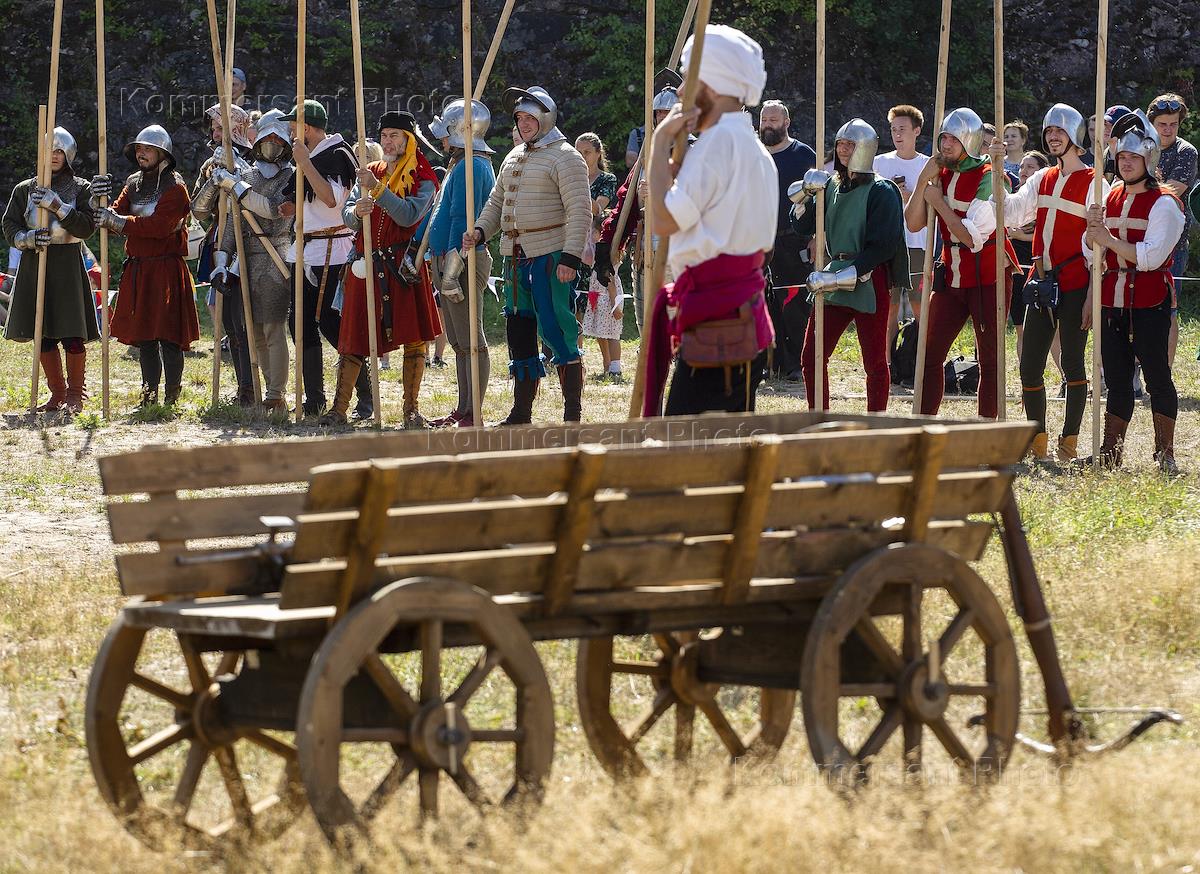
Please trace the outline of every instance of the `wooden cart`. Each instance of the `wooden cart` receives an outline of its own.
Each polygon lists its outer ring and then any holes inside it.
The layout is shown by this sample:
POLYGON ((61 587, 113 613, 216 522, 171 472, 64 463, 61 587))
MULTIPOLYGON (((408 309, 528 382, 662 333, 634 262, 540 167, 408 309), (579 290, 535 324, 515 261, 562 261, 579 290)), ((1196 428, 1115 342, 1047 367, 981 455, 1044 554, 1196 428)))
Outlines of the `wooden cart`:
POLYGON ((1024 620, 1045 681, 1051 740, 1065 751, 1078 731, 1010 485, 1032 436, 1032 424, 935 424, 925 420, 807 414, 652 420, 609 425, 381 435, 184 449, 149 449, 100 461, 122 591, 130 597, 99 650, 88 690, 86 724, 91 763, 103 797, 128 828, 152 846, 177 841, 213 848, 231 840, 278 835, 307 805, 331 841, 366 833, 381 809, 404 802, 425 815, 437 812, 444 780, 479 807, 537 795, 553 760, 556 707, 535 641, 578 639, 576 687, 582 726, 599 761, 614 775, 630 775, 697 755, 702 727, 734 761, 769 755, 784 742, 800 692, 810 754, 826 772, 860 779, 889 738, 900 733, 906 767, 919 766, 924 749, 970 774, 999 773, 1017 742, 1021 687, 1013 635, 998 599, 971 566, 998 529, 1006 551, 1017 612, 1024 620), (647 710, 625 719, 622 691, 635 681, 650 684, 647 710), (747 725, 737 691, 756 694, 759 707, 747 725), (647 738, 674 721, 664 746, 647 751, 647 738), (863 722, 866 703, 879 715, 863 722))

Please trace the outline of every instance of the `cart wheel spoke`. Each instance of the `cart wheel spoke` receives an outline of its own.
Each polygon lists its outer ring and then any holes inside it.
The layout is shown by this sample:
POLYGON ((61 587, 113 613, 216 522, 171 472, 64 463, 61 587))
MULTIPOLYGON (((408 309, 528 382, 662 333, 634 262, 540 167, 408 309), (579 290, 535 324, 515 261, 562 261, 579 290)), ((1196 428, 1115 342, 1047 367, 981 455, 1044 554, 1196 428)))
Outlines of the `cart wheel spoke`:
POLYGON ((629 742, 635 745, 641 740, 676 701, 673 691, 670 686, 665 686, 659 689, 652 703, 645 713, 639 718, 628 733, 629 742))
POLYGON ((892 702, 887 708, 881 718, 856 755, 858 761, 864 761, 878 754, 900 725, 902 720, 902 709, 898 703, 892 702))
POLYGON ((954 696, 993 698, 997 695, 997 688, 995 683, 984 683, 982 684, 950 684, 946 687, 949 695, 954 696))
POLYGON ((249 729, 241 731, 241 737, 261 748, 291 762, 296 760, 297 753, 295 747, 259 729, 249 729))
POLYGON ((747 752, 747 748, 715 700, 710 699, 699 706, 733 759, 742 758, 747 752))
POLYGON ((674 635, 667 633, 655 633, 652 637, 664 655, 669 657, 678 653, 681 648, 682 644, 674 635))
POLYGON ((193 739, 190 744, 188 755, 174 795, 174 804, 178 811, 181 819, 185 817, 190 807, 200 778, 204 767, 208 760, 210 750, 202 743, 193 739))
POLYGON ((420 805, 422 817, 436 817, 438 812, 438 798, 439 768, 428 768, 422 767, 419 773, 419 787, 420 805))
POLYGON ((400 756, 363 804, 360 810, 360 816, 368 822, 374 819, 386 804, 392 798, 417 765, 408 753, 400 756))
POLYGON ((240 651, 227 651, 223 653, 217 668, 213 674, 213 678, 234 674, 242 654, 240 651))
POLYGON ((190 739, 195 735, 190 721, 186 721, 181 724, 174 724, 163 729, 129 749, 128 754, 131 764, 136 765, 141 763, 164 751, 182 740, 190 739))
POLYGON ((455 773, 450 774, 451 779, 466 797, 470 801, 477 807, 484 808, 491 805, 490 800, 466 767, 460 763, 455 773))
POLYGON ((690 759, 694 744, 695 705, 678 702, 675 708, 674 758, 676 762, 685 763, 690 759))
POLYGON ((524 732, 518 728, 504 728, 500 729, 472 729, 472 742, 489 743, 517 743, 524 739, 524 732))
POLYGON ((904 663, 900 656, 882 634, 870 616, 862 616, 854 627, 862 640, 891 675, 898 675, 903 669, 904 663))
POLYGON ((198 651, 190 639, 181 635, 178 639, 193 691, 198 692, 206 690, 211 682, 211 678, 198 651))
POLYGON ((186 693, 180 692, 138 672, 134 672, 130 681, 131 685, 167 702, 180 709, 186 708, 190 703, 189 697, 186 693))
POLYGON ((939 639, 939 646, 940 662, 944 664, 951 650, 959 641, 965 632, 971 625, 975 619, 974 611, 969 607, 965 606, 960 608, 954 618, 939 639))
POLYGON ((612 663, 612 672, 616 673, 637 675, 664 678, 668 677, 670 673, 669 665, 662 662, 650 662, 614 659, 612 663))
MULTIPOLYGON (((416 714, 419 707, 392 672, 377 653, 371 653, 364 659, 363 664, 369 676, 388 702, 393 711, 404 724, 416 714)), ((422 683, 424 688, 424 677, 422 683)))
POLYGON ((421 664, 420 700, 423 705, 441 698, 441 653, 443 642, 443 622, 439 619, 429 619, 420 624, 421 664))
POLYGON ((930 728, 946 750, 960 767, 973 765, 974 757, 969 751, 943 717, 930 723, 930 728))
POLYGON ((460 707, 464 706, 471 697, 479 688, 502 659, 502 655, 498 649, 489 647, 451 695, 448 700, 460 707))
POLYGON ((231 747, 218 747, 213 752, 230 799, 237 824, 248 831, 252 830, 254 823, 253 810, 237 765, 236 757, 231 747))

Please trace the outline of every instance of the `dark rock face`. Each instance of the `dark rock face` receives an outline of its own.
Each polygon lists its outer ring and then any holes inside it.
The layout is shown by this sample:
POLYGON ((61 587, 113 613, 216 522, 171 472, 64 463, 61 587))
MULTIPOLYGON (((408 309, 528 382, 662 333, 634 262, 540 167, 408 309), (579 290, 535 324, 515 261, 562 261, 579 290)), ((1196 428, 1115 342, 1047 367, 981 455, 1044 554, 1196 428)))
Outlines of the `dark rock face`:
MULTIPOLYGON (((511 84, 541 84, 562 101, 567 135, 598 127, 619 161, 628 127, 641 122, 641 51, 635 40, 607 43, 608 31, 640 29, 645 5, 634 0, 518 3, 485 97, 493 112, 492 143, 502 149, 510 127, 501 105, 502 89, 511 84), (601 95, 584 84, 603 78, 627 83, 601 95), (600 37, 587 45, 572 34, 595 23, 600 37), (598 112, 604 99, 621 106, 628 92, 628 113, 598 112)), ((161 0, 148 6, 128 0, 106 0, 108 73, 109 164, 114 173, 127 170, 120 148, 145 124, 163 122, 174 138, 182 173, 191 174, 208 151, 204 108, 216 101, 206 13, 198 0, 161 0)), ((902 0, 878 5, 862 0, 830 0, 826 138, 855 114, 877 126, 888 149, 886 109, 895 103, 912 102, 932 116, 940 4, 934 0, 902 0)), ((461 88, 459 4, 423 2, 363 12, 368 136, 383 108, 409 108, 424 122, 461 88)), ((1005 2, 1006 116, 1025 118, 1036 136, 1044 110, 1055 101, 1069 102, 1089 116, 1094 106, 1096 9, 1038 0, 1005 2)), ((1200 0, 1177 2, 1116 0, 1111 4, 1107 104, 1142 106, 1159 91, 1178 90, 1192 102, 1192 80, 1200 55, 1192 30, 1200 19, 1200 0)), ((0 58, 0 187, 6 190, 33 167, 36 107, 46 96, 52 5, 48 0, 0 0, 6 45, 27 47, 0 58)), ((767 93, 792 105, 793 133, 812 142, 815 44, 811 2, 741 0, 718 10, 764 43, 769 77, 767 93)), ((248 93, 261 109, 292 106, 295 86, 295 7, 266 0, 240 0, 235 61, 250 77, 248 93)), ((332 129, 354 140, 355 117, 347 4, 313 0, 308 5, 307 75, 310 94, 329 105, 332 129)), ((94 20, 90 8, 65 18, 57 120, 79 139, 83 173, 96 167, 94 20)), ((947 106, 970 105, 992 119, 992 5, 981 0, 958 0, 954 6, 947 106)), ((503 0, 475 0, 475 70, 482 62, 503 0)), ((666 56, 683 0, 660 0, 660 46, 666 56)))

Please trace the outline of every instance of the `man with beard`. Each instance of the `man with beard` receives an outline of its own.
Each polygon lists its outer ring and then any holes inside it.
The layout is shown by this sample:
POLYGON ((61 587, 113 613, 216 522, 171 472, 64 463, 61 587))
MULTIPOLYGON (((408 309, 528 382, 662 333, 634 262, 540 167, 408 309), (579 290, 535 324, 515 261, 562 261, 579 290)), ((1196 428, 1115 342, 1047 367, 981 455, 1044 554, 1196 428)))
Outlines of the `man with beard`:
POLYGON ((534 398, 546 368, 538 348, 538 336, 552 353, 564 399, 564 421, 573 423, 582 420, 583 365, 578 323, 573 312, 574 286, 591 222, 591 197, 586 163, 557 127, 557 106, 543 87, 509 88, 504 95, 522 141, 504 160, 498 180, 474 228, 463 235, 462 247, 476 247, 500 231, 506 291, 506 328, 510 354, 510 373, 514 379, 514 404, 503 425, 530 424, 534 398))
MULTIPOLYGON (((1001 287, 996 278, 995 204, 990 199, 992 192, 992 165, 982 157, 982 119, 968 107, 951 111, 940 127, 936 144, 938 151, 921 172, 905 212, 908 231, 926 228, 926 206, 934 208, 943 249, 924 327, 928 330, 922 396, 921 414, 936 415, 943 397, 945 382, 942 365, 968 318, 972 321, 980 373, 977 400, 979 417, 993 419, 997 417, 997 340, 1005 336, 996 326, 996 293, 1002 288, 1006 311, 1011 293, 1011 272, 1005 269, 1001 287)), ((1016 254, 1006 237, 1008 264, 1017 265, 1016 254)))
MULTIPOLYGON (((186 218, 190 209, 189 195, 181 177, 176 173, 172 142, 164 127, 151 124, 126 146, 123 155, 140 169, 129 177, 115 202, 97 213, 97 224, 126 237, 126 257, 110 331, 121 343, 138 346, 142 383, 141 408, 158 404, 160 380, 165 376, 164 404, 172 407, 180 398, 185 350, 200 336, 191 275, 184 260, 187 254, 186 218)), ((92 192, 95 197, 110 196, 114 188, 111 174, 92 178, 92 192)))
MULTIPOLYGON (((1082 244, 1085 259, 1091 260, 1093 244, 1100 246, 1104 264, 1101 318, 1101 352, 1108 388, 1103 441, 1099 457, 1088 458, 1089 463, 1114 468, 1121 465, 1126 432, 1134 410, 1133 378, 1135 361, 1141 364, 1150 394, 1154 434, 1154 460, 1164 473, 1179 474, 1174 455, 1174 437, 1179 398, 1172 377, 1169 350, 1171 319, 1172 263, 1178 239, 1187 225, 1182 205, 1166 183, 1160 185, 1154 176, 1161 152, 1159 133, 1143 112, 1127 113, 1113 125, 1114 155, 1120 180, 1113 186, 1104 207, 1094 206, 1089 209, 1087 234, 1082 244)), ((1082 314, 1085 326, 1090 322, 1090 308, 1082 314)))
MULTIPOLYGON (((665 405, 665 415, 694 415, 709 411, 754 411, 763 354, 774 338, 764 296, 763 263, 776 238, 776 210, 762 208, 777 198, 778 180, 774 162, 755 132, 745 106, 758 105, 767 78, 760 45, 739 30, 724 25, 709 25, 704 35, 704 48, 696 80, 695 107, 686 114, 678 104, 654 132, 651 144, 649 195, 656 230, 669 240, 669 265, 677 279, 657 295, 650 322, 643 417, 660 415, 667 373, 673 357, 676 363, 665 405), (701 133, 680 167, 673 166, 669 156, 677 135, 690 126, 701 133), (733 344, 713 346, 712 334, 739 336, 733 344)), ((693 39, 689 39, 682 53, 681 72, 693 61, 693 39)))
MULTIPOLYGON (((303 320, 303 347, 301 356, 304 391, 304 413, 309 416, 318 416, 326 406, 321 336, 337 349, 341 317, 333 305, 335 293, 352 250, 353 232, 344 224, 343 209, 356 178, 358 163, 353 153, 340 134, 327 134, 328 112, 317 100, 307 100, 280 120, 291 123, 293 134, 293 160, 305 179, 303 225, 304 239, 295 241, 287 255, 287 262, 296 263, 296 246, 303 248, 304 272, 303 307, 300 313, 295 312, 294 301, 291 316, 291 331, 294 339, 296 319, 303 320)), ((369 375, 360 370, 356 416, 370 416, 372 403, 369 375)), ((284 188, 285 201, 279 210, 282 217, 294 217, 295 178, 284 188)))
POLYGON ((82 261, 81 246, 94 230, 94 212, 89 203, 90 185, 86 180, 76 177, 73 168, 77 150, 75 140, 67 130, 57 126, 53 133, 50 186, 42 188, 34 177, 21 181, 14 189, 3 218, 3 231, 8 244, 30 255, 19 260, 11 291, 11 311, 5 325, 5 339, 28 342, 34 338, 39 251, 47 248, 43 327, 39 360, 51 397, 37 408, 40 413, 64 410, 72 415, 82 411, 85 389, 86 342, 99 339, 92 289, 82 261), (48 210, 48 226, 39 226, 38 206, 48 210), (60 343, 66 356, 66 380, 59 350, 60 343))
POLYGON ((807 145, 792 138, 789 133, 790 115, 788 107, 778 100, 768 100, 763 104, 759 120, 759 136, 775 164, 779 181, 778 214, 775 244, 769 262, 767 301, 776 336, 772 373, 792 381, 802 381, 801 356, 804 332, 809 313, 807 297, 800 292, 811 268, 806 259, 809 240, 797 234, 788 219, 792 204, 787 191, 792 184, 803 179, 805 173, 816 166, 815 152, 807 145))
MULTIPOLYGON (((255 162, 232 174, 221 166, 212 173, 214 183, 223 191, 233 193, 242 209, 256 215, 262 232, 246 234, 244 245, 247 265, 237 264, 233 221, 226 222, 219 249, 215 256, 212 283, 225 297, 224 311, 243 335, 247 329, 240 286, 242 275, 248 278, 253 334, 265 386, 264 408, 269 412, 288 412, 284 397, 289 371, 287 323, 293 288, 290 274, 282 273, 268 251, 268 246, 282 258, 290 242, 294 219, 278 215, 295 170, 290 162, 291 149, 289 132, 280 110, 271 110, 260 119, 251 156, 255 162)), ((246 376, 252 392, 252 381, 247 357, 246 376)))
MULTIPOLYGON (((879 141, 876 131, 862 119, 854 119, 842 126, 835 137, 834 176, 823 170, 811 170, 802 184, 808 197, 794 208, 794 223, 799 233, 812 236, 817 225, 812 199, 820 189, 825 191, 825 224, 827 253, 817 253, 830 259, 825 269, 812 273, 807 281, 811 295, 825 294, 823 409, 829 409, 828 361, 839 340, 851 323, 855 323, 865 374, 868 413, 885 411, 890 393, 890 372, 886 349, 888 312, 892 288, 906 289, 910 286, 901 194, 893 181, 876 177, 872 168, 879 141)), ((815 317, 808 319, 803 358, 809 409, 815 408, 815 317)))
MULTIPOLYGON (((1044 300, 1027 308, 1020 367, 1026 416, 1040 425, 1030 450, 1036 460, 1049 459, 1044 371, 1056 330, 1061 342, 1061 365, 1067 385, 1064 423, 1057 450, 1058 461, 1075 461, 1078 436, 1088 396, 1088 384, 1085 354, 1087 331, 1084 313, 1092 311, 1091 283, 1081 241, 1087 229, 1087 208, 1093 204, 1094 170, 1081 161, 1087 120, 1076 110, 1062 103, 1053 105, 1043 120, 1042 139, 1044 150, 1056 164, 1038 171, 1005 200, 1004 222, 1008 228, 1020 228, 1034 221, 1033 264, 1029 279, 1050 277, 1057 286, 1057 301, 1044 300)), ((991 149, 992 162, 1003 161, 1003 142, 996 142, 991 149)), ((1105 197, 1109 186, 1103 182, 1105 197)))
MULTIPOLYGON (((247 167, 246 158, 251 146, 245 136, 250 117, 240 106, 230 105, 232 136, 227 138, 224 133, 220 103, 205 110, 211 125, 212 154, 201 165, 192 198, 192 216, 207 229, 202 245, 195 275, 198 282, 210 282, 218 260, 218 187, 212 177, 215 169, 226 166, 224 151, 228 141, 233 141, 235 171, 240 172, 247 167)), ((222 308, 222 323, 238 387, 238 401, 243 407, 253 404, 253 386, 247 338, 244 324, 240 317, 240 301, 236 308, 226 300, 222 308)), ((210 315, 215 322, 216 285, 210 283, 207 300, 210 315)))
POLYGON ((355 230, 354 249, 357 257, 346 277, 338 345, 339 357, 334 403, 323 422, 344 425, 352 391, 370 351, 370 330, 376 333, 378 355, 403 348, 403 425, 407 430, 429 427, 419 411, 418 398, 424 371, 427 346, 442 330, 426 266, 412 264, 413 238, 437 190, 437 179, 432 167, 418 148, 415 117, 405 111, 387 111, 379 119, 379 140, 385 159, 361 169, 343 212, 345 226, 355 230), (374 271, 375 325, 371 325, 367 316, 366 270, 374 271), (365 247, 362 227, 370 221, 373 245, 373 263, 368 265, 364 258, 365 247))

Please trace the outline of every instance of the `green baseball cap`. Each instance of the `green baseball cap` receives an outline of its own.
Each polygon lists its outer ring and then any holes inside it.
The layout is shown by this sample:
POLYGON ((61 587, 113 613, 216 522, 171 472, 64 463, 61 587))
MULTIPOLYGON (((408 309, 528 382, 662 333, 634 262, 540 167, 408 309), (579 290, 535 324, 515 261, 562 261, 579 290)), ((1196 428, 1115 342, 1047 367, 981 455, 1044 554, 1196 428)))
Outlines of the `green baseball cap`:
MULTIPOLYGON (((322 130, 327 129, 328 119, 328 114, 325 108, 319 101, 309 99, 304 101, 303 108, 304 123, 322 130)), ((294 106, 290 112, 282 117, 281 121, 297 121, 297 107, 294 106)))

